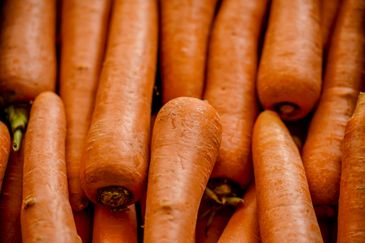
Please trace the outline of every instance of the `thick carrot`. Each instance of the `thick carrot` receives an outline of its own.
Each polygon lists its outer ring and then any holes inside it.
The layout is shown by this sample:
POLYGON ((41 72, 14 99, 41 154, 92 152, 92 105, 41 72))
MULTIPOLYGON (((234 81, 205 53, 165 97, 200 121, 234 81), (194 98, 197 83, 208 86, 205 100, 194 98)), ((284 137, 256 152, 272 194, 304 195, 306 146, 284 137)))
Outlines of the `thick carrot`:
POLYGON ((18 152, 11 152, 10 155, 9 160, 4 179, 4 184, 0 196, 0 242, 22 243, 22 240, 20 218, 20 213, 22 201, 22 186, 23 164, 23 148, 18 152))
POLYGON ((89 204, 87 207, 80 211, 73 211, 73 215, 77 231, 78 234, 84 243, 88 243, 92 241, 93 227, 93 208, 94 208, 92 204, 89 204))
POLYGON ((24 150, 23 185, 23 191, 21 211, 21 218, 22 238, 28 242, 82 242, 77 233, 68 196, 65 155, 66 121, 63 104, 60 98, 55 94, 51 92, 42 92, 35 100, 32 106, 29 122, 25 139, 24 150))
POLYGON ((256 90, 255 86, 256 80, 256 72, 258 60, 258 43, 265 11, 267 6, 267 0, 257 1, 228 0, 223 1, 214 24, 209 49, 207 77, 207 82, 204 97, 220 114, 223 129, 221 146, 218 158, 211 177, 212 179, 219 178, 224 178, 237 184, 241 187, 246 187, 252 177, 251 142, 252 127, 257 114, 257 109, 256 90))
POLYGON ((9 131, 7 127, 4 123, 0 121, 0 193, 2 190, 2 185, 5 173, 7 167, 10 150, 10 136, 9 131))
POLYGON ((153 131, 151 146, 151 158, 148 178, 144 238, 144 242, 194 242, 196 221, 200 202, 217 157, 221 139, 221 125, 217 111, 205 101, 189 97, 180 97, 172 100, 163 106, 157 116, 153 131))
POLYGON ((330 47, 326 70, 322 95, 319 104, 311 121, 302 155, 313 203, 322 205, 337 204, 338 200, 341 168, 341 143, 344 136, 346 123, 352 114, 356 104, 357 97, 363 81, 363 73, 365 65, 365 44, 364 40, 365 36, 364 22, 365 16, 365 1, 361 0, 345 0, 341 6, 334 33, 330 47))
POLYGON ((137 243, 137 223, 135 207, 134 205, 131 205, 126 209, 120 212, 113 212, 109 209, 99 205, 96 205, 95 208, 94 218, 93 235, 93 243, 105 243, 120 242, 137 243))
POLYGON ((278 111, 281 117, 285 120, 297 120, 307 115, 313 108, 319 98, 321 89, 322 55, 322 49, 320 27, 320 7, 319 1, 313 0, 272 0, 268 28, 265 37, 262 55, 259 68, 257 88, 259 98, 265 109, 273 109, 278 111))
POLYGON ((62 38, 61 61, 60 95, 65 105, 67 124, 66 151, 67 172, 68 178, 70 203, 74 211, 79 211, 86 207, 88 200, 81 188, 80 181, 80 166, 83 149, 92 114, 96 90, 99 77, 99 73, 104 52, 104 48, 111 1, 89 0, 64 0, 62 14, 62 38))
POLYGON ((164 0, 160 1, 161 23, 161 55, 162 89, 162 95, 163 103, 167 102, 171 99, 182 96, 189 96, 199 98, 203 95, 207 49, 210 30, 214 15, 217 0, 164 0))
POLYGON ((257 243, 261 242, 260 238, 256 197, 255 185, 253 183, 245 194, 243 198, 243 204, 238 207, 233 215, 229 221, 227 225, 219 239, 218 243, 225 243, 229 242, 234 243, 257 243))
POLYGON ((291 137, 289 132, 277 113, 272 111, 264 111, 259 116, 254 125, 253 138, 253 155, 254 169, 260 233, 262 242, 323 242, 311 199, 303 165, 298 149, 291 137))
POLYGON ((365 93, 360 93, 355 111, 353 115, 347 124, 343 144, 343 156, 342 163, 339 204, 338 225, 338 235, 337 240, 339 243, 352 242, 365 242, 365 158, 365 145, 364 141, 365 133, 365 93))
POLYGON ((0 95, 4 102, 23 101, 27 101, 32 100, 43 91, 54 90, 56 84, 55 29, 56 1, 52 0, 6 0, 3 7, 0 31, 0 95))
POLYGON ((321 0, 320 2, 321 24, 321 29, 323 46, 327 47, 328 44, 330 39, 333 27, 337 14, 339 8, 342 0, 321 0))
POLYGON ((157 0, 136 0, 134 1, 115 1, 114 3, 106 56, 102 69, 93 116, 88 135, 81 165, 81 185, 86 194, 91 201, 116 209, 121 209, 139 200, 146 183, 149 149, 149 130, 151 113, 152 95, 157 57, 157 0))

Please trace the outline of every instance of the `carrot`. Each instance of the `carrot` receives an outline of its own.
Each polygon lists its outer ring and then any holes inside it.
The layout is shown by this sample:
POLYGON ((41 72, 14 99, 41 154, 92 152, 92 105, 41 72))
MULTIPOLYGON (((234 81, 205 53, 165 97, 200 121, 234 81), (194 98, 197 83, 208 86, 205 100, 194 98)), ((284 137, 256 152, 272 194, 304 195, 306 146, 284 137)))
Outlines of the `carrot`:
POLYGON ((67 172, 68 178, 70 203, 74 211, 79 211, 86 207, 88 200, 81 188, 80 181, 80 163, 84 145, 92 114, 94 101, 104 50, 107 26, 111 1, 105 1, 95 0, 91 1, 69 0, 64 0, 63 3, 61 64, 60 95, 65 105, 67 124, 66 151, 67 172))
POLYGON ((223 243, 227 242, 238 243, 240 242, 245 243, 257 243, 261 242, 260 237, 258 219, 257 210, 256 193, 255 186, 254 184, 249 187, 243 198, 243 204, 239 206, 229 221, 218 241, 218 243, 223 243))
POLYGON ((162 79, 162 100, 164 104, 174 98, 182 96, 189 96, 198 98, 202 98, 203 92, 207 49, 211 25, 212 24, 217 0, 196 0, 192 1, 184 0, 160 0, 161 24, 161 69, 162 79))
POLYGON ((123 211, 119 212, 113 212, 106 208, 96 204, 95 208, 93 232, 93 243, 98 243, 121 242, 126 242, 130 243, 137 242, 137 222, 136 217, 135 206, 131 205, 123 211))
POLYGON ((115 1, 114 3, 106 56, 102 70, 92 120, 88 134, 80 170, 81 176, 81 185, 87 196, 92 202, 101 204, 117 210, 125 207, 139 200, 144 189, 146 181, 149 151, 149 132, 153 88, 157 55, 157 0, 137 0, 135 1, 115 1))
POLYGON ((365 146, 364 142, 365 130, 365 93, 360 93, 355 111, 347 124, 343 144, 343 149, 342 170, 340 186, 339 208, 338 221, 338 233, 337 240, 339 243, 344 242, 365 242, 365 189, 365 146))
POLYGON ((265 37, 262 56, 259 67, 257 85, 258 95, 261 102, 265 109, 272 109, 278 111, 282 119, 291 121, 300 119, 307 115, 313 108, 319 98, 321 89, 322 51, 320 27, 320 10, 319 1, 297 0, 288 1, 284 0, 273 0, 271 6, 268 28, 265 37))
POLYGON ((93 205, 88 205, 87 207, 80 211, 73 211, 73 215, 78 235, 82 238, 82 242, 86 243, 91 242, 92 238, 93 229, 93 205))
POLYGON ((2 186, 3 180, 8 162, 8 159, 10 151, 10 135, 7 127, 4 123, 0 121, 0 193, 2 190, 2 186))
POLYGON ((195 235, 196 242, 203 243, 216 243, 221 235, 224 229, 231 217, 234 211, 234 207, 223 207, 218 209, 212 214, 207 213, 211 207, 208 203, 202 201, 199 209, 195 235), (209 205, 204 205, 204 204, 208 204, 209 205))
POLYGON ((6 0, 3 7, 0 34, 0 95, 4 103, 8 103, 16 101, 27 101, 32 100, 43 91, 54 90, 56 84, 55 29, 56 1, 52 0, 6 0))
POLYGON ((180 97, 170 101, 162 107, 156 118, 151 141, 151 158, 148 178, 144 238, 144 242, 193 242, 199 205, 217 157, 221 139, 221 125, 217 111, 205 101, 190 97, 180 97))
POLYGON ((22 185, 23 163, 24 155, 23 153, 24 149, 22 149, 18 152, 11 152, 10 155, 9 160, 4 179, 4 184, 0 196, 0 242, 22 243, 22 240, 20 218, 20 212, 22 201, 22 185))
POLYGON ((330 38, 337 14, 339 8, 342 0, 321 0, 320 2, 321 24, 321 29, 323 46, 327 48, 330 38))
POLYGON ((252 146, 253 154, 254 174, 255 176, 260 234, 263 242, 322 242, 322 238, 312 203, 306 178, 304 169, 299 152, 287 129, 277 113, 272 111, 264 111, 259 116, 254 125, 252 146))
POLYGON ((256 69, 258 61, 258 43, 265 11, 267 7, 267 0, 257 1, 227 0, 223 1, 214 24, 209 49, 207 77, 207 82, 204 97, 212 106, 216 108, 220 115, 223 129, 221 146, 218 158, 211 177, 213 179, 227 179, 228 184, 235 183, 242 187, 246 187, 252 177, 251 142, 252 127, 258 111, 257 105, 255 84, 256 76, 256 69))
POLYGON ((42 92, 35 100, 32 106, 29 122, 25 139, 24 150, 23 185, 23 190, 21 212, 21 227, 23 239, 30 242, 82 242, 77 234, 68 197, 65 156, 66 120, 62 101, 57 95, 51 92, 42 92))
POLYGON ((326 70, 322 95, 317 108, 310 124, 306 141, 304 145, 302 155, 313 203, 320 205, 324 205, 337 204, 338 200, 341 168, 341 143, 344 136, 346 123, 352 114, 356 104, 357 97, 363 81, 363 72, 365 65, 365 59, 363 53, 365 53, 365 45, 364 41, 365 35, 364 23, 365 15, 365 2, 361 0, 348 0, 344 1, 337 20, 330 48, 326 70))

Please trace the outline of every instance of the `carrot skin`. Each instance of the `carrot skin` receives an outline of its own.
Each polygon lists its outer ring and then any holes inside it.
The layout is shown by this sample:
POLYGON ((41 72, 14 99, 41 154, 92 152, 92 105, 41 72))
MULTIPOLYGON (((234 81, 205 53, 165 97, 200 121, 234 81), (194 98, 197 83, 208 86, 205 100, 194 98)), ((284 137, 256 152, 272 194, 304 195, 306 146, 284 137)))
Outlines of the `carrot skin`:
POLYGON ((272 0, 269 19, 268 28, 265 35, 263 50, 260 62, 257 80, 257 90, 260 101, 264 108, 278 111, 282 119, 290 121, 298 120, 304 117, 313 109, 317 102, 321 92, 322 58, 322 49, 320 27, 320 10, 319 1, 313 0, 294 0, 290 1, 282 0, 272 0))
POLYGON ((211 178, 224 178, 229 179, 237 183, 242 187, 246 187, 252 177, 251 142, 251 137, 253 124, 258 112, 255 82, 256 84, 256 74, 258 62, 258 43, 265 11, 267 7, 267 1, 253 1, 227 0, 222 2, 220 9, 214 23, 209 46, 207 77, 206 87, 204 97, 212 106, 216 108, 220 115, 223 128, 222 139, 219 156, 212 174, 211 178))
POLYGON ((146 183, 149 149, 149 130, 151 113, 152 95, 157 57, 157 0, 139 0, 137 1, 114 1, 110 30, 108 40, 107 51, 100 78, 91 125, 87 137, 80 170, 81 176, 81 187, 92 202, 105 205, 115 209, 123 208, 139 200, 146 183))
POLYGON ((9 160, 4 179, 3 187, 0 196, 0 242, 4 242, 21 243, 22 239, 20 219, 20 211, 22 203, 22 177, 23 171, 24 149, 19 150, 21 151, 10 153, 9 160))
POLYGON ((153 131, 151 146, 151 158, 148 178, 144 238, 144 242, 194 242, 195 230, 199 205, 218 154, 221 137, 221 126, 217 111, 205 101, 189 97, 180 97, 170 101, 162 107, 157 116, 153 131))
POLYGON ((196 0, 192 1, 184 0, 160 0, 161 26, 161 52, 162 96, 163 104, 176 97, 185 96, 201 98, 203 94, 207 50, 211 24, 213 21, 217 0, 196 0))
POLYGON ((322 94, 318 105, 310 124, 306 141, 304 145, 302 155, 313 203, 317 205, 334 205, 338 203, 341 167, 341 143, 344 136, 346 123, 354 111, 358 94, 364 79, 363 72, 365 65, 365 59, 363 53, 365 53, 365 45, 364 41, 365 35, 364 25, 365 13, 365 2, 361 0, 347 0, 342 3, 336 24, 329 52, 322 94))
POLYGON ((0 95, 4 102, 8 103, 16 101, 27 101, 32 100, 39 94, 44 91, 54 91, 56 83, 56 70, 55 31, 56 25, 55 20, 56 16, 56 1, 52 0, 6 0, 4 3, 0 30, 0 95))
POLYGON ((346 127, 344 140, 342 144, 343 148, 342 170, 340 186, 339 208, 338 221, 338 231, 337 240, 339 243, 352 242, 365 242, 365 211, 364 207, 365 203, 365 146, 364 142, 365 130, 365 93, 360 93, 355 111, 353 115, 348 122, 346 127))
POLYGON ((120 242, 137 243, 137 221, 135 207, 134 205, 130 205, 126 210, 119 212, 113 212, 109 209, 99 205, 95 206, 93 233, 93 243, 99 243, 120 242))
POLYGON ((2 190, 2 185, 5 173, 7 167, 10 150, 10 135, 9 131, 7 127, 4 123, 0 121, 0 193, 2 190))
POLYGON ((67 178, 66 174, 65 151, 66 121, 64 109, 62 101, 57 95, 51 92, 42 92, 34 101, 31 109, 30 118, 26 134, 24 148, 23 189, 21 212, 21 227, 23 240, 26 242, 81 242, 80 238, 77 234, 70 204, 68 198, 67 178))
POLYGON ((320 1, 321 21, 321 29, 323 46, 328 48, 328 44, 330 41, 332 31, 338 11, 340 7, 341 3, 342 0, 322 0, 320 1))
POLYGON ((67 122, 66 155, 67 168, 70 202, 73 210, 79 211, 86 207, 88 200, 81 188, 80 181, 80 166, 83 149, 92 114, 94 103, 94 99, 98 82, 102 59, 104 54, 104 48, 111 1, 103 1, 95 0, 91 1, 79 0, 63 0, 62 23, 61 75, 60 80, 60 94, 65 106, 67 122))
POLYGON ((261 242, 260 237, 258 219, 256 195, 255 185, 253 183, 248 189, 245 194, 243 198, 243 203, 236 210, 230 219, 219 239, 217 243, 257 243, 261 242))
POLYGON ((260 231, 262 242, 323 242, 311 199, 303 165, 299 152, 287 129, 277 113, 272 111, 264 111, 259 116, 254 125, 253 140, 253 154, 254 170, 256 186, 259 223, 260 231))

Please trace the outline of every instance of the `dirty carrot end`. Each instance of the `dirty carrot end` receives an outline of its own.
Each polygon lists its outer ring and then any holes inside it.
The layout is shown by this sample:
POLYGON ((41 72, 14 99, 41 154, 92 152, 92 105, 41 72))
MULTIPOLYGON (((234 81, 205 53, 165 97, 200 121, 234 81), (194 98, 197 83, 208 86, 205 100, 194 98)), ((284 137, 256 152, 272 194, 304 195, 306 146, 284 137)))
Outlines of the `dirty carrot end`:
POLYGON ((124 209, 129 205, 130 205, 133 199, 133 194, 123 186, 106 186, 108 187, 104 187, 97 190, 97 202, 103 205, 107 206, 113 210, 111 211, 120 211, 124 209))
POLYGON ((6 115, 7 113, 7 118, 10 124, 13 137, 13 141, 12 146, 13 151, 16 152, 20 150, 22 140, 28 121, 29 113, 29 109, 28 104, 22 104, 18 105, 12 105, 5 109, 6 115))

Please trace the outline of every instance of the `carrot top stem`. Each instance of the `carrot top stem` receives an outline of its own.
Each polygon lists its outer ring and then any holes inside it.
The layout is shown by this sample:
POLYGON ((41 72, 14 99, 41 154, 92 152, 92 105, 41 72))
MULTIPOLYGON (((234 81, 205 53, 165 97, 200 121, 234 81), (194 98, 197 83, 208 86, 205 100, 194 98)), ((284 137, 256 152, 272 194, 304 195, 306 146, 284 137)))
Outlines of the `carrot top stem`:
POLYGON ((5 109, 6 115, 7 113, 7 118, 10 124, 13 137, 13 142, 12 147, 13 151, 17 152, 20 149, 22 140, 23 134, 26 128, 28 121, 29 114, 28 105, 23 104, 20 104, 16 105, 12 105, 5 109))
POLYGON ((107 186, 109 187, 104 187, 97 190, 97 202, 101 204, 108 207, 113 211, 123 211, 132 199, 132 193, 125 188, 126 187, 118 186, 107 186))
POLYGON ((242 194, 240 188, 232 182, 226 179, 213 179, 211 180, 210 180, 205 190, 205 195, 207 199, 219 205, 226 206, 224 205, 237 206, 243 202, 242 198, 239 196, 242 194))

